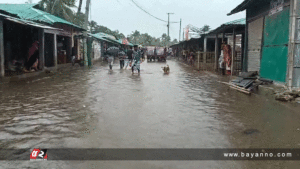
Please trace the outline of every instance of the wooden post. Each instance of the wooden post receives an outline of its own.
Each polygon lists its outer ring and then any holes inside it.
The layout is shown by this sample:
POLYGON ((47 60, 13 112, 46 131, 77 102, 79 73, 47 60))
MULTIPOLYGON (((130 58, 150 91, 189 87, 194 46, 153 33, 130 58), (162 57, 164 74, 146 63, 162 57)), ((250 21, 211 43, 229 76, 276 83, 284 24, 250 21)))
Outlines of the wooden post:
POLYGON ((81 59, 82 59, 81 50, 81 43, 80 39, 77 39, 77 56, 81 59))
POLYGON ((216 34, 215 45, 215 64, 214 68, 215 66, 215 71, 218 71, 218 61, 219 57, 218 59, 219 55, 219 51, 218 46, 219 48, 218 38, 218 34, 216 34))
POLYGON ((56 69, 58 64, 57 61, 57 34, 52 35, 54 36, 53 45, 53 54, 54 62, 54 66, 56 69))
POLYGON ((204 42, 204 51, 203 58, 203 62, 206 68, 207 68, 207 58, 206 60, 207 56, 207 37, 205 37, 204 42))
POLYGON ((239 71, 243 72, 244 68, 244 63, 243 65, 244 61, 244 59, 245 53, 244 55, 245 47, 245 33, 242 33, 241 44, 241 50, 242 48, 241 53, 241 70, 239 71))
POLYGON ((67 54, 66 59, 67 62, 65 63, 67 63, 71 62, 72 58, 71 59, 72 51, 72 37, 69 37, 65 38, 67 42, 66 41, 67 46, 66 53, 67 54))
POLYGON ((234 62, 236 50, 235 51, 236 47, 235 48, 236 44, 236 31, 234 27, 233 29, 233 40, 232 55, 231 70, 231 77, 233 75, 235 66, 234 67, 234 62))
POLYGON ((92 38, 88 37, 87 40, 87 54, 88 62, 88 66, 92 66, 92 47, 93 43, 92 42, 92 38))
POLYGON ((44 60, 45 60, 44 57, 44 40, 45 38, 44 33, 44 29, 39 29, 38 35, 39 43, 39 69, 42 70, 43 70, 45 65, 44 60))
POLYGON ((198 60, 198 69, 200 72, 200 52, 197 52, 198 60))
MULTIPOLYGON (((244 46, 243 57, 243 61, 242 65, 243 63, 242 69, 243 67, 242 72, 247 72, 248 70, 248 34, 249 36, 248 29, 248 21, 246 20, 245 34, 244 39, 244 44, 243 42, 244 46)), ((246 12, 246 18, 248 18, 248 13, 250 12, 246 12)))
POLYGON ((101 44, 101 49, 100 47, 101 53, 101 59, 103 59, 104 55, 104 45, 102 40, 100 44, 101 44))
POLYGON ((223 30, 222 37, 222 44, 225 40, 225 32, 223 30))
POLYGON ((5 61, 4 57, 5 59, 4 54, 4 41, 3 30, 4 32, 3 25, 3 20, 0 20, 0 77, 4 77, 5 75, 5 67, 4 63, 5 61))

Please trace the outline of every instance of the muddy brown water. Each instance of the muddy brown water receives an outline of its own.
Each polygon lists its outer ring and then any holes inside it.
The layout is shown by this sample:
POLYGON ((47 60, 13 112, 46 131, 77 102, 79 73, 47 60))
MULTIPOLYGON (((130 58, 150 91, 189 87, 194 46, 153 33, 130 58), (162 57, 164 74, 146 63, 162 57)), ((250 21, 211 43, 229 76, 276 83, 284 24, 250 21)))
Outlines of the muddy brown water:
MULTIPOLYGON (((111 71, 106 64, 96 64, 90 69, 78 67, 48 76, 0 84, 0 148, 34 148, 38 147, 55 148, 300 148, 300 126, 299 105, 278 102, 268 97, 257 95, 248 96, 230 89, 217 81, 227 80, 227 78, 206 72, 199 72, 184 64, 173 60, 167 60, 170 67, 170 74, 164 74, 161 68, 166 63, 149 63, 145 62, 141 64, 141 75, 132 75, 130 70, 120 70, 117 61, 111 71)), ((298 168, 299 162, 268 161, 194 161, 190 162, 146 161, 116 161, 112 162, 80 161, 55 161, 39 162, 21 161, 11 162, 1 161, 0 168, 38 168, 42 167, 51 168, 266 168, 298 168)))

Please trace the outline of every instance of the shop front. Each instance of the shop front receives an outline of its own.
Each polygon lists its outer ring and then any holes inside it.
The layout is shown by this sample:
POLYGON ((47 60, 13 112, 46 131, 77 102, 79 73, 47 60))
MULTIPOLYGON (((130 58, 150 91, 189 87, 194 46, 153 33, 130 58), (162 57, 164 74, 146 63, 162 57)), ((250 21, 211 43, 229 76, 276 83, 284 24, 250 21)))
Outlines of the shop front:
POLYGON ((38 71, 44 69, 44 64, 45 62, 43 52, 45 47, 43 34, 45 30, 55 30, 55 28, 40 24, 11 17, 6 15, 0 14, 0 27, 1 61, 1 76, 6 76, 19 75, 25 73, 38 71))

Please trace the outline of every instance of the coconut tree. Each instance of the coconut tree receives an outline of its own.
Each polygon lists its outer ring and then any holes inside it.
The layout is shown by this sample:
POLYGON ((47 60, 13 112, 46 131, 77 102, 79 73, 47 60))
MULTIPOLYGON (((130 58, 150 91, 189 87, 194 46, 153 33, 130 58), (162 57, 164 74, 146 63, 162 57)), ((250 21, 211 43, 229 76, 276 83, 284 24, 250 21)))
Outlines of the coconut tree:
POLYGON ((72 22, 74 19, 74 13, 71 8, 73 7, 77 7, 75 6, 76 0, 42 0, 39 2, 40 8, 41 8, 45 11, 49 13, 67 20, 72 22))

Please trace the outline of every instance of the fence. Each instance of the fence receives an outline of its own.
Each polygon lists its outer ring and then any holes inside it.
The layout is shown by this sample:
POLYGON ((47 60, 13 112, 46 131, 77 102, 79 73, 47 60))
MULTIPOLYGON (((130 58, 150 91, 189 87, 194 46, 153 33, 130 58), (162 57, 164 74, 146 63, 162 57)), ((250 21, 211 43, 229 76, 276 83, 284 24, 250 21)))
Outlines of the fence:
POLYGON ((242 52, 236 52, 236 54, 234 58, 233 64, 233 68, 234 72, 233 70, 233 75, 238 75, 242 70, 242 52))
MULTIPOLYGON (((215 71, 215 67, 216 63, 215 62, 215 52, 196 52, 196 56, 195 60, 194 65, 198 70, 211 71, 215 71)), ((237 51, 233 61, 233 75, 238 75, 242 70, 242 53, 237 51)), ((181 55, 182 55, 183 60, 187 61, 186 53, 187 53, 186 51, 182 51, 181 55)))
POLYGON ((214 71, 215 61, 215 53, 213 52, 197 52, 197 53, 195 61, 194 66, 198 68, 198 70, 201 70, 214 71))

